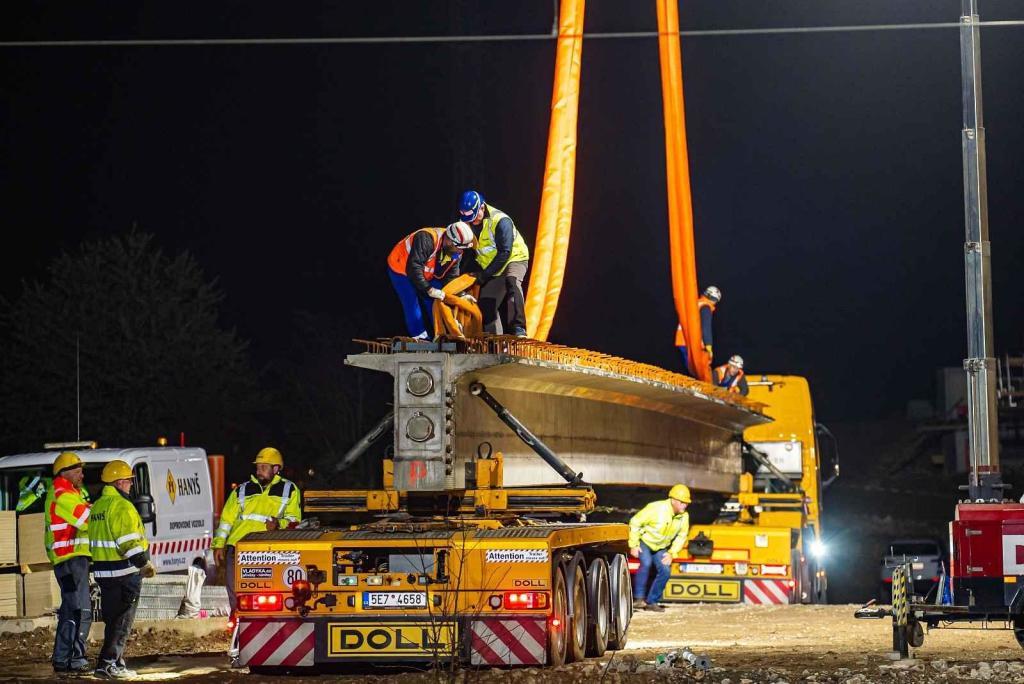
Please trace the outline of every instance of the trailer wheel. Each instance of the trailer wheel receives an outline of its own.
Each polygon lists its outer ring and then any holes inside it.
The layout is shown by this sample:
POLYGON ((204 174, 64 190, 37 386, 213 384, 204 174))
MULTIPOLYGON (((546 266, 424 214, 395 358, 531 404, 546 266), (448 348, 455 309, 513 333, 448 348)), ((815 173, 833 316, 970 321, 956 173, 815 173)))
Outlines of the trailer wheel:
POLYGON ((564 571, 561 566, 557 566, 554 571, 552 583, 552 613, 548 625, 548 665, 559 666, 566 663, 568 651, 568 636, 569 622, 568 601, 564 571))
POLYGON ((611 598, 609 588, 608 565, 602 557, 596 557, 590 563, 587 573, 587 600, 589 621, 587 639, 586 655, 590 657, 601 657, 605 652, 607 647, 611 623, 611 598))
POLYGON ((620 650, 626 647, 629 626, 633 612, 631 579, 626 558, 623 554, 617 554, 612 558, 609 568, 609 580, 611 600, 611 622, 607 649, 612 650, 620 650))
POLYGON ((570 662, 585 659, 588 628, 587 589, 585 562, 582 554, 577 552, 568 566, 567 579, 570 592, 571 628, 569 632, 569 652, 568 656, 570 662))
POLYGON ((1024 615, 1018 615, 1013 617, 1013 630, 1014 636, 1018 644, 1022 647, 1024 647, 1024 615))

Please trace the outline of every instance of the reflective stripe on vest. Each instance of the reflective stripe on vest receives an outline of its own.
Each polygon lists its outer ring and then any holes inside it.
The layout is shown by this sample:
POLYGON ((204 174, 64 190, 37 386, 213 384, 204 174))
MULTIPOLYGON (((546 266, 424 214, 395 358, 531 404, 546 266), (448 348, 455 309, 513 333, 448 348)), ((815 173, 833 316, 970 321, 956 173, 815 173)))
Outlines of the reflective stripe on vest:
POLYGON ((412 248, 415 237, 418 233, 428 231, 434 242, 434 246, 430 256, 424 264, 424 276, 427 280, 443 278, 459 260, 455 258, 451 259, 439 273, 435 273, 438 256, 441 252, 442 238, 445 228, 423 228, 412 233, 397 243, 390 253, 388 259, 388 265, 396 273, 404 276, 407 272, 407 264, 412 248))
MULTIPOLYGON (((495 243, 495 232, 497 225, 502 219, 507 218, 512 221, 511 217, 491 205, 487 205, 487 212, 482 220, 481 229, 476 248, 478 265, 482 268, 486 268, 493 261, 497 254, 497 247, 495 243)), ((513 221, 513 242, 510 256, 508 262, 494 274, 497 275, 503 273, 508 263, 529 260, 529 250, 513 221)))

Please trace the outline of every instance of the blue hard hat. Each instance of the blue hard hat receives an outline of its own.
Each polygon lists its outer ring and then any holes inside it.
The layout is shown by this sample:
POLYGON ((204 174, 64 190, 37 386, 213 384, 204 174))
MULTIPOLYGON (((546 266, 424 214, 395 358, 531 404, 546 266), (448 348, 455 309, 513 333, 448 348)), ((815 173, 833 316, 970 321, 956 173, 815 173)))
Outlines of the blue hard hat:
POLYGON ((461 196, 459 204, 459 211, 461 219, 465 221, 472 221, 480 207, 484 203, 484 199, 479 192, 472 190, 467 190, 461 196))

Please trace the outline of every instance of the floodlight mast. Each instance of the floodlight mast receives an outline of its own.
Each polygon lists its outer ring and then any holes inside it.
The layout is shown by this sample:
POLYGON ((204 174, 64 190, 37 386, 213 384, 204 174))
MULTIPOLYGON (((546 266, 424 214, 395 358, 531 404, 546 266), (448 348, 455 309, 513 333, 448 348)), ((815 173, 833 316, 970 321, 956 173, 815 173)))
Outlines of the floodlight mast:
POLYGON ((967 378, 968 398, 968 422, 971 468, 967 489, 971 500, 1001 500, 1004 487, 1001 481, 999 465, 996 392, 996 361, 994 357, 991 270, 988 218, 985 137, 983 121, 979 20, 976 0, 961 0, 962 14, 960 21, 963 117, 962 144, 966 239, 964 247, 965 261, 968 356, 963 363, 967 378))

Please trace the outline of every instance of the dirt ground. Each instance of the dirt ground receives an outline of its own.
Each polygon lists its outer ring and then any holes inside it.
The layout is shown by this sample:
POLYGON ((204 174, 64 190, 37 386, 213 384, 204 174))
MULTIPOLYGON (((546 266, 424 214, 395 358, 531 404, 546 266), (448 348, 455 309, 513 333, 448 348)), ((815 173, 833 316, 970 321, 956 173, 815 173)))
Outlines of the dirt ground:
MULTIPOLYGON (((198 638, 175 634, 136 632, 130 642, 126 658, 144 681, 308 682, 340 679, 349 682, 429 681, 604 682, 698 681, 698 672, 689 668, 656 668, 656 656, 685 647, 711 658, 712 669, 700 681, 718 684, 776 684, 780 682, 922 684, 926 682, 992 682, 1024 684, 1024 653, 1009 631, 944 629, 930 632, 914 660, 893 663, 887 656, 891 642, 889 621, 858 621, 852 617, 855 605, 762 607, 698 605, 669 607, 665 614, 640 613, 634 618, 627 650, 556 669, 463 670, 456 676, 387 668, 351 671, 320 679, 306 676, 271 678, 229 669, 224 654, 228 642, 226 633, 198 638)), ((0 642, 0 677, 7 681, 50 680, 53 676, 47 661, 52 647, 53 630, 43 629, 24 635, 6 635, 0 642)))

